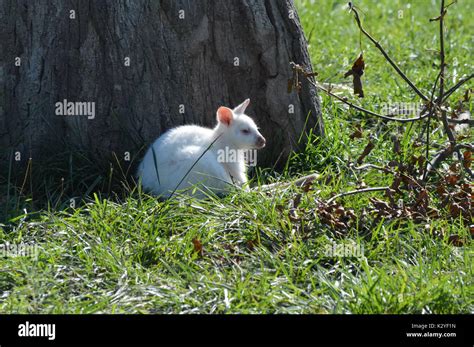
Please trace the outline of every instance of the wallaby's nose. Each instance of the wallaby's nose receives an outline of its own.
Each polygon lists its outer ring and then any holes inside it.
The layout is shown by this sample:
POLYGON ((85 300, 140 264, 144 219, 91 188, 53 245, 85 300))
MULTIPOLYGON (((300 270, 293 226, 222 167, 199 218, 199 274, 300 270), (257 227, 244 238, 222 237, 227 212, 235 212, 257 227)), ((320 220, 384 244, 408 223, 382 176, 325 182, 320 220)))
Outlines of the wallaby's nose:
POLYGON ((265 138, 263 136, 259 136, 257 139, 257 144, 258 148, 263 148, 265 146, 266 142, 265 138))

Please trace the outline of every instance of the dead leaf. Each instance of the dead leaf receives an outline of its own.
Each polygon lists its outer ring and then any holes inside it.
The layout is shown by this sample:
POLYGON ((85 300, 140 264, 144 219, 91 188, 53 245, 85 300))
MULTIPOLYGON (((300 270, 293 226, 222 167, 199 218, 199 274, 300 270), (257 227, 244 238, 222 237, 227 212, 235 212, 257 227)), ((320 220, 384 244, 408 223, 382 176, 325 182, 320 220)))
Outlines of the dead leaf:
POLYGON ((456 185, 456 183, 457 183, 459 179, 459 175, 451 174, 453 175, 449 175, 445 177, 447 183, 452 186, 456 185))
POLYGON ((472 90, 471 88, 467 88, 463 96, 462 102, 469 102, 471 97, 472 90))
POLYGON ((258 243, 258 240, 256 239, 252 240, 248 240, 247 242, 247 245, 248 249, 252 251, 252 249, 253 251, 258 243))
POLYGON ((441 184, 439 184, 436 189, 437 193, 442 197, 445 197, 448 193, 444 186, 441 184))
POLYGON ((311 179, 309 179, 305 181, 301 188, 304 190, 302 191, 306 193, 309 192, 311 189, 312 191, 313 181, 315 180, 311 179))
POLYGON ((353 84, 354 94, 358 95, 360 97, 364 97, 364 93, 363 91, 361 77, 364 73, 365 63, 363 59, 363 54, 361 53, 357 60, 354 63, 351 69, 344 74, 345 78, 352 75, 353 77, 353 84))
POLYGON ((357 162, 359 165, 362 164, 362 163, 365 158, 372 150, 375 146, 370 139, 369 141, 365 148, 363 152, 357 160, 357 162))
POLYGON ((419 206, 423 208, 425 208, 429 205, 428 204, 429 197, 427 192, 426 189, 423 189, 418 195, 414 207, 418 207, 419 206))
POLYGON ((460 247, 464 246, 465 242, 464 240, 459 237, 459 235, 453 235, 455 234, 451 235, 450 235, 448 239, 448 243, 451 244, 456 247, 460 247))
POLYGON ((457 203, 454 202, 449 205, 449 209, 450 215, 454 218, 458 218, 461 213, 462 210, 460 205, 457 203))
POLYGON ((463 154, 463 166, 468 169, 469 169, 473 160, 471 151, 465 151, 463 154))
POLYGON ((361 126, 362 125, 358 124, 355 130, 349 137, 352 140, 356 138, 362 138, 363 135, 361 126))
POLYGON ((395 191, 399 192, 400 190, 399 191, 400 184, 402 181, 401 177, 398 175, 396 175, 390 188, 395 191))
POLYGON ((194 238, 193 237, 192 242, 194 246, 194 251, 198 253, 200 255, 198 256, 203 256, 203 246, 200 240, 196 238, 194 238))

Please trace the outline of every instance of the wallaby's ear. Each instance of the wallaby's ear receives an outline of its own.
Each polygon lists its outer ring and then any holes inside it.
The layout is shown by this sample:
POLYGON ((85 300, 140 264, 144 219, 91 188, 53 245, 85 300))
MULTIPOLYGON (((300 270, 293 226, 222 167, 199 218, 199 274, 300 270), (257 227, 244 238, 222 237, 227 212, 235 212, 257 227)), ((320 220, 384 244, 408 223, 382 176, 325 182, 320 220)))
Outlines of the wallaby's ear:
POLYGON ((246 99, 245 101, 236 107, 235 107, 233 111, 237 114, 244 114, 245 111, 250 102, 250 99, 246 99))
POLYGON ((232 110, 226 107, 222 106, 217 110, 217 118, 218 122, 222 123, 228 126, 232 123, 233 119, 233 114, 232 110))

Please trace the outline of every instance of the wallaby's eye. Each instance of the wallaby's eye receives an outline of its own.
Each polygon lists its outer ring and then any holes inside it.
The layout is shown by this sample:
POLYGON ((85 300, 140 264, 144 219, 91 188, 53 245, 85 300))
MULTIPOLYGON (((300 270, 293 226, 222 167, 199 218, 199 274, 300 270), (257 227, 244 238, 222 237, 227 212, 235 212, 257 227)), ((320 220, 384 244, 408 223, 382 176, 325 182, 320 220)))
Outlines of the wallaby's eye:
POLYGON ((242 129, 241 132, 246 135, 248 135, 250 132, 250 130, 248 129, 242 129))

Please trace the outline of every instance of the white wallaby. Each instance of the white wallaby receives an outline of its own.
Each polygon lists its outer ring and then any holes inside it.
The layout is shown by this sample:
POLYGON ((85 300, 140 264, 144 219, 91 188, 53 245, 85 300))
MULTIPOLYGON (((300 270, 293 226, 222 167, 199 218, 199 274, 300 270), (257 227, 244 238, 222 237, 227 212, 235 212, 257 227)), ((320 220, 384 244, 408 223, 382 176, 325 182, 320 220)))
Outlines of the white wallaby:
POLYGON ((195 125, 184 125, 169 130, 158 138, 147 151, 138 168, 137 176, 145 190, 167 199, 176 191, 185 192, 200 198, 205 196, 204 191, 209 190, 215 193, 226 193, 232 185, 246 186, 247 181, 246 166, 243 155, 244 151, 263 148, 266 141, 259 131, 254 121, 244 113, 251 100, 246 99, 243 103, 233 109, 222 106, 217 109, 217 126, 213 129, 207 128, 195 125), (222 154, 231 152, 231 156, 222 154), (198 185, 197 189, 192 189, 198 185))

